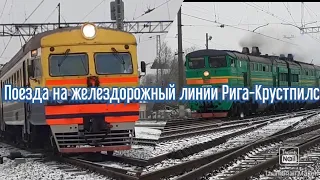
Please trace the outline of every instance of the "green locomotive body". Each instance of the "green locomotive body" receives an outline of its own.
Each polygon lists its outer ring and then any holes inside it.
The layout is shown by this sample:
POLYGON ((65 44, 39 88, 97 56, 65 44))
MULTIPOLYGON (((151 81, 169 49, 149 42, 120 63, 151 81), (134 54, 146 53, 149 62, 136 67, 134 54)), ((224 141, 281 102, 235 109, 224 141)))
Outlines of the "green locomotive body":
MULTIPOLYGON (((253 90, 257 84, 265 87, 319 87, 320 67, 315 65, 301 62, 293 60, 293 56, 289 53, 288 57, 282 56, 275 56, 261 55, 258 47, 253 47, 251 54, 246 46, 242 52, 223 50, 219 50, 207 49, 194 51, 186 55, 186 79, 188 87, 216 87, 221 88, 223 84, 232 87, 245 87, 253 90)), ((241 102, 217 100, 218 101, 192 102, 189 103, 190 107, 193 112, 194 117, 212 117, 243 116, 260 112, 273 111, 297 110, 303 108, 318 106, 319 102, 315 103, 311 102, 296 102, 258 103, 254 101, 241 102)))

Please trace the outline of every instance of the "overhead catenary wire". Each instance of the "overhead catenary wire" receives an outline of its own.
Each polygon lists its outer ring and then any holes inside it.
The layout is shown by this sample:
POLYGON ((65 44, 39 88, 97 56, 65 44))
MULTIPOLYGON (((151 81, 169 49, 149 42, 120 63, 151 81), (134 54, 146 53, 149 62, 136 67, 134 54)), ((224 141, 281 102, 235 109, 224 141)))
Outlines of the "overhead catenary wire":
POLYGON ((6 0, 4 4, 3 8, 0 15, 0 21, 4 12, 4 10, 6 6, 8 0, 6 0))
POLYGON ((106 0, 103 0, 95 6, 87 15, 83 17, 81 21, 82 21, 86 18, 97 8, 106 0))
POLYGON ((193 16, 188 14, 182 13, 183 15, 191 17, 197 19, 213 23, 219 24, 222 26, 220 27, 225 27, 225 26, 240 30, 245 31, 252 33, 254 33, 265 37, 279 41, 293 45, 298 46, 300 45, 296 44, 286 41, 267 35, 261 33, 255 32, 245 29, 230 25, 225 24, 218 22, 214 21, 199 17, 193 16))
POLYGON ((45 22, 51 17, 56 10, 58 6, 58 4, 49 15, 44 21, 45 22))
MULTIPOLYGON (((41 5, 44 1, 45 0, 42 0, 37 6, 31 13, 24 21, 22 24, 24 24, 26 21, 27 23, 27 21, 36 11, 41 5)), ((8 47, 8 46, 11 41, 13 36, 11 36, 8 42, 2 52, 0 56, 0 58, 1 58, 8 47)))
POLYGON ((151 9, 147 9, 149 10, 147 11, 141 15, 133 19, 134 20, 135 20, 144 16, 147 14, 148 14, 159 8, 164 5, 170 2, 172 0, 167 0, 167 1, 151 9))

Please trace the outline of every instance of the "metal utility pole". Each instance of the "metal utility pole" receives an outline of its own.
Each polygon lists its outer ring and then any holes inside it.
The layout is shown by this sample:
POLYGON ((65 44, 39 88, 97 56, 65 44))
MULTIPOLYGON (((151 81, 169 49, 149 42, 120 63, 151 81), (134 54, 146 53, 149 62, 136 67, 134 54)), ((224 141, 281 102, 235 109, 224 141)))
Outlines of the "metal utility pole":
POLYGON ((161 39, 160 35, 157 35, 156 38, 157 55, 158 64, 157 75, 157 81, 159 81, 158 71, 160 68, 160 82, 162 85, 163 71, 163 63, 161 57, 161 39))
MULTIPOLYGON (((178 12, 177 18, 178 30, 178 67, 179 77, 178 94, 177 92, 178 96, 177 98, 179 98, 181 93, 182 93, 182 89, 184 84, 184 77, 183 72, 184 74, 183 56, 182 39, 182 30, 181 13, 181 6, 178 12)), ((183 104, 179 104, 179 116, 180 118, 184 118, 185 116, 185 108, 183 104)))
POLYGON ((184 82, 183 76, 184 70, 183 61, 183 57, 182 40, 182 32, 181 15, 181 6, 178 12, 177 20, 178 28, 178 66, 179 78, 178 89, 179 95, 182 91, 182 89, 184 82))
POLYGON ((161 47, 160 39, 160 35, 157 35, 156 38, 156 65, 157 63, 156 69, 157 73, 156 78, 156 82, 158 86, 159 78, 159 74, 160 58, 160 45, 161 47))
POLYGON ((61 28, 61 20, 60 19, 61 15, 60 6, 60 2, 58 5, 58 28, 61 28))
POLYGON ((208 33, 206 33, 206 49, 208 49, 208 33))

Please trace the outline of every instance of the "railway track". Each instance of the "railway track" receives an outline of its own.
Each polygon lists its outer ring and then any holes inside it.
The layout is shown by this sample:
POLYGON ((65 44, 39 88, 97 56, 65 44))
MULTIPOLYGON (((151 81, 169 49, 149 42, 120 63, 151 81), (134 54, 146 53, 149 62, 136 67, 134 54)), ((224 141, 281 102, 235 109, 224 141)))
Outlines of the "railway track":
MULTIPOLYGON (((162 131, 159 139, 134 138, 134 143, 140 145, 145 145, 154 146, 158 143, 160 143, 168 141, 179 138, 203 134, 207 133, 218 132, 222 130, 229 129, 236 127, 239 127, 261 122, 268 118, 268 119, 276 117, 283 116, 287 115, 288 113, 281 114, 268 116, 257 117, 240 120, 223 121, 211 120, 200 120, 202 121, 191 119, 193 120, 186 120, 185 124, 181 124, 183 120, 177 120, 180 123, 174 124, 172 120, 172 125, 167 125, 162 131), (188 124, 189 121, 192 124, 188 124)), ((297 112, 298 113, 305 112, 303 111, 297 112)))
MULTIPOLYGON (((196 179, 200 178, 205 179, 209 179, 211 178, 215 179, 214 175, 229 167, 235 162, 240 161, 249 157, 245 157, 251 152, 263 152, 261 153, 267 156, 263 156, 264 160, 261 160, 265 163, 254 164, 252 168, 243 171, 239 170, 234 172, 242 171, 240 173, 233 176, 229 176, 228 178, 233 178, 237 177, 237 179, 245 179, 245 177, 249 177, 265 169, 274 165, 279 162, 279 157, 275 156, 277 152, 271 155, 272 159, 264 161, 268 159, 268 155, 266 155, 263 147, 272 147, 280 145, 276 143, 284 144, 280 142, 290 142, 290 137, 293 142, 292 142, 295 146, 299 146, 301 149, 305 148, 303 143, 311 145, 319 140, 319 132, 320 124, 315 125, 288 132, 269 137, 266 138, 241 147, 234 151, 226 155, 224 154, 213 161, 205 164, 177 178, 177 180, 188 179, 196 179), (297 137, 300 142, 296 141, 291 137, 297 137), (308 139, 307 142, 304 138, 316 138, 314 139, 308 139)), ((233 171, 230 171, 232 175, 233 171)), ((259 160, 259 158, 256 159, 259 160)))
MULTIPOLYGON (((82 156, 72 157, 53 157, 60 161, 78 167, 91 170, 99 173, 106 176, 117 179, 156 179, 165 178, 192 170, 192 166, 194 167, 198 167, 218 158, 228 155, 233 152, 244 147, 244 145, 240 146, 241 147, 230 148, 222 152, 218 153, 214 155, 209 158, 196 159, 174 166, 167 167, 161 170, 148 173, 143 173, 143 168, 149 165, 157 163, 162 161, 166 159, 175 158, 181 158, 189 156, 224 143, 229 139, 233 138, 245 133, 249 132, 267 125, 271 123, 286 119, 291 116, 285 116, 281 118, 274 118, 263 121, 262 120, 258 123, 254 124, 250 127, 247 127, 235 132, 230 133, 222 136, 222 137, 202 143, 196 144, 187 148, 186 148, 159 156, 156 157, 147 161, 133 158, 125 157, 119 157, 115 156, 111 157, 106 155, 101 155, 101 159, 95 159, 89 156, 86 158, 82 156), (118 163, 118 167, 113 165, 111 166, 106 161, 118 163)), ((315 111, 311 111, 299 112, 294 116, 300 116, 304 114, 315 114, 315 111)), ((280 134, 284 132, 290 130, 291 126, 278 131, 272 135, 280 134)), ((293 123, 295 124, 299 122, 293 123)))
MULTIPOLYGON (((169 177, 185 173, 195 168, 197 168, 210 162, 227 155, 243 147, 248 143, 250 143, 251 142, 244 141, 244 142, 236 144, 234 144, 234 142, 229 143, 227 142, 223 143, 220 147, 216 146, 213 148, 218 147, 215 149, 220 149, 220 151, 219 152, 215 151, 208 155, 203 154, 200 156, 192 158, 189 156, 183 156, 186 158, 182 159, 183 158, 175 159, 170 159, 166 161, 162 162, 157 165, 161 167, 165 166, 165 168, 164 168, 155 167, 155 165, 145 168, 151 171, 149 171, 144 174, 143 173, 145 179, 155 179, 169 177)), ((274 132, 269 135, 270 136, 275 136, 275 135, 283 133, 290 130, 293 126, 291 125, 297 124, 299 123, 292 123, 292 124, 280 129, 280 130, 274 132)), ((258 136, 251 135, 253 136, 257 138, 258 139, 252 139, 252 142, 253 141, 265 138, 266 136, 262 135, 258 136)), ((305 117, 305 119, 306 119, 312 116, 312 115, 305 117)), ((196 149, 190 149, 189 151, 195 150, 196 152, 196 149)), ((193 176, 191 179, 194 178, 193 176)))
POLYGON ((263 146, 256 148, 252 151, 248 152, 246 156, 242 159, 237 161, 237 163, 230 166, 215 175, 210 177, 217 180, 222 179, 230 180, 234 179, 234 180, 239 178, 244 179, 248 178, 265 169, 279 163, 279 148, 284 147, 299 147, 300 150, 303 145, 309 142, 313 142, 313 140, 320 141, 320 135, 319 137, 320 130, 316 130, 311 132, 310 132, 288 139, 283 142, 271 143, 273 144, 263 146))

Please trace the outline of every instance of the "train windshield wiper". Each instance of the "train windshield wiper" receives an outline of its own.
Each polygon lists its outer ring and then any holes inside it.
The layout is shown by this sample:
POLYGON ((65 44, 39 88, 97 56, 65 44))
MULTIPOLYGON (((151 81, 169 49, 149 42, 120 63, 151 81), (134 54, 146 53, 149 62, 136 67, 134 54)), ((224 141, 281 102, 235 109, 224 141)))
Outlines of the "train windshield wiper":
POLYGON ((63 59, 58 63, 59 70, 62 64, 66 59, 68 57, 70 50, 71 49, 67 49, 64 54, 64 55, 63 59))
POLYGON ((119 56, 118 51, 114 48, 112 46, 111 50, 114 52, 112 53, 114 57, 116 57, 119 61, 123 61, 120 63, 123 65, 124 71, 126 70, 125 66, 125 62, 123 58, 124 57, 119 56))

